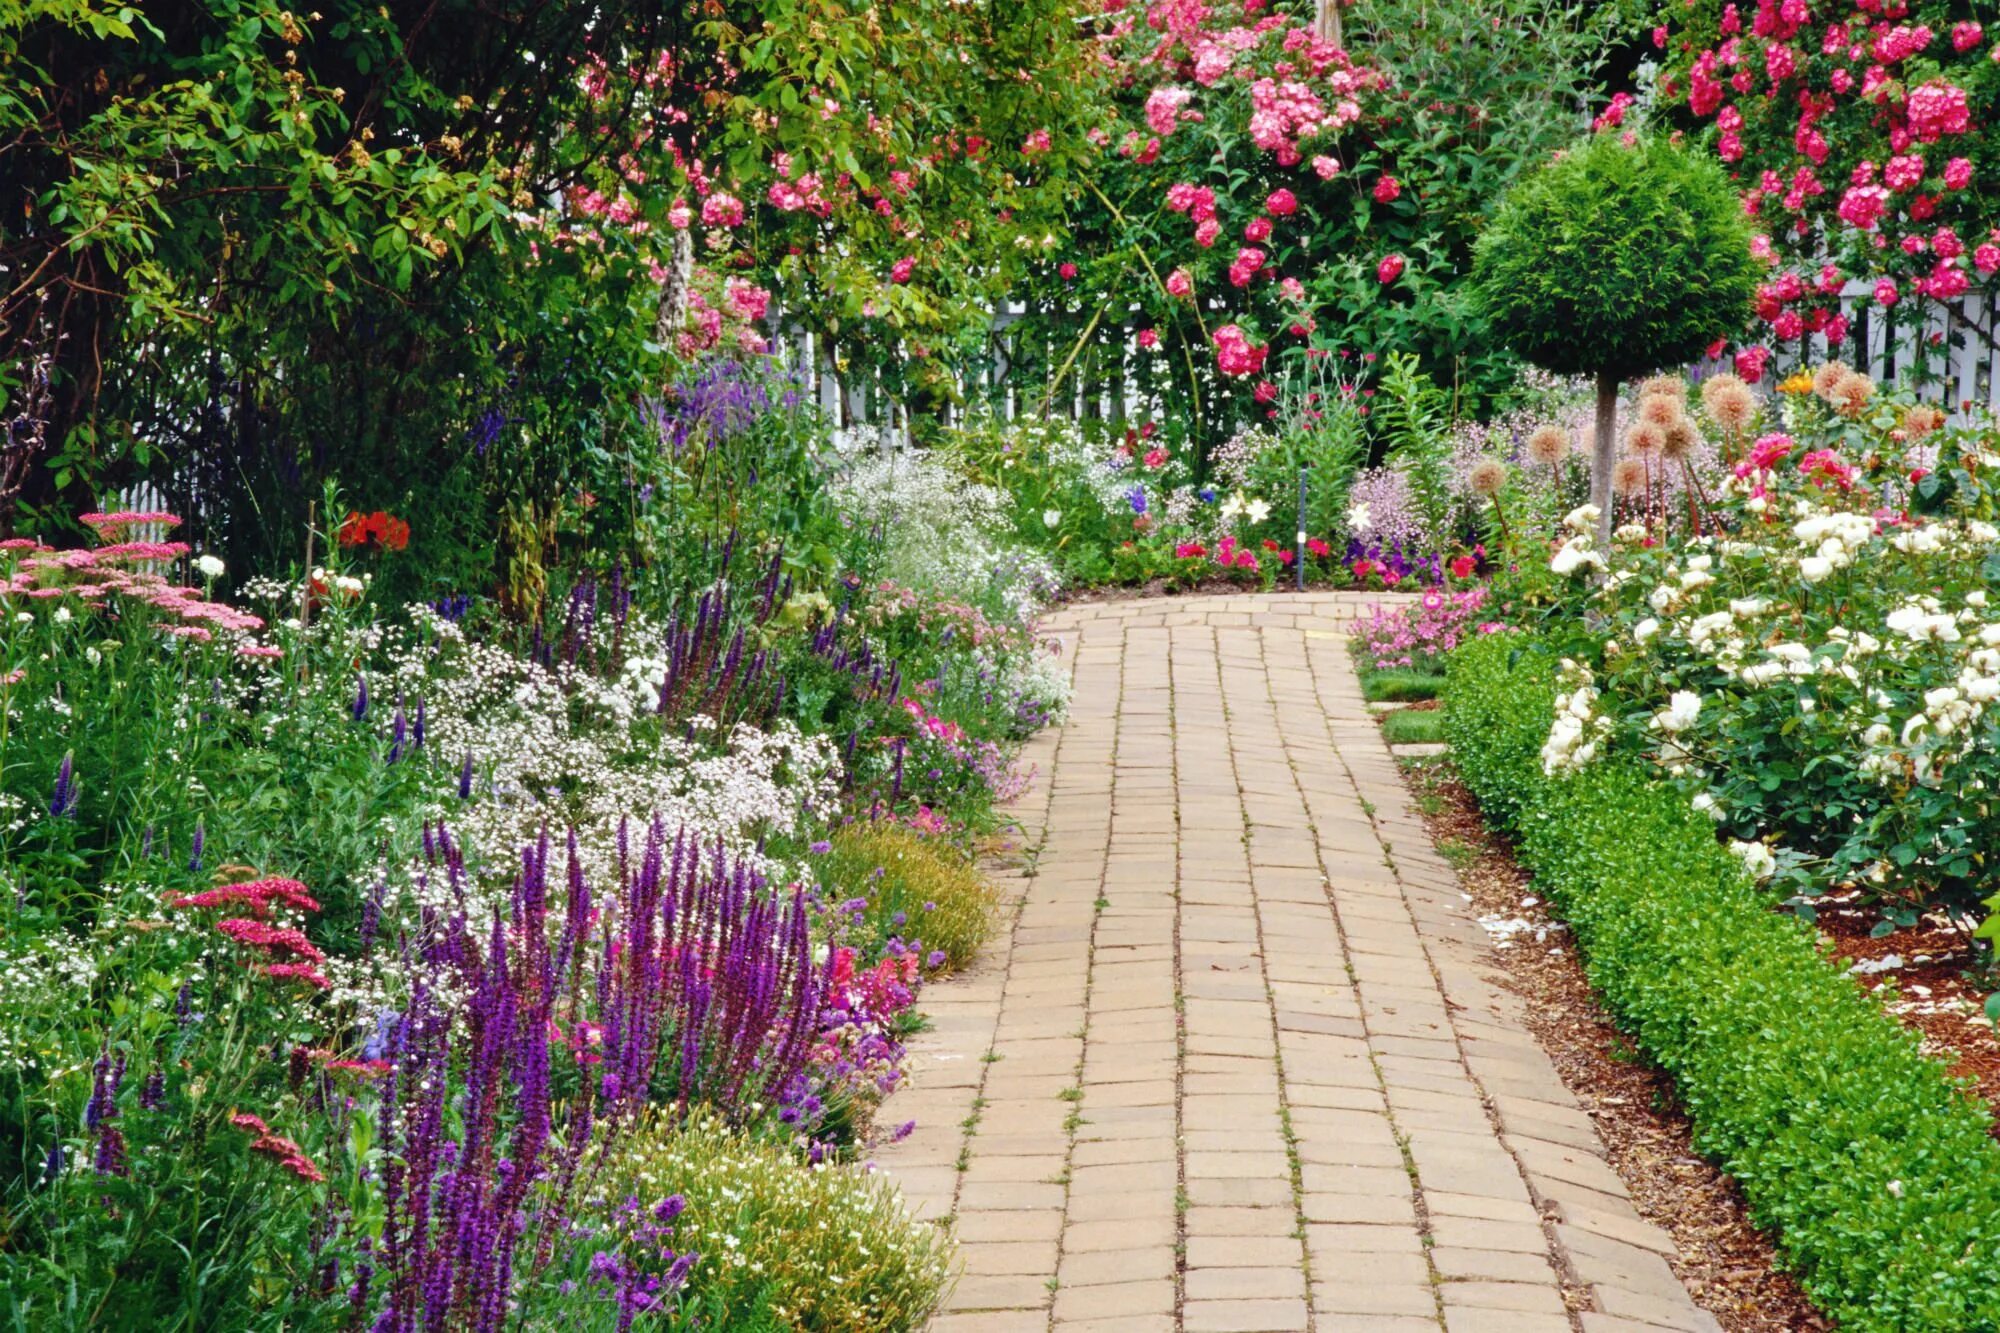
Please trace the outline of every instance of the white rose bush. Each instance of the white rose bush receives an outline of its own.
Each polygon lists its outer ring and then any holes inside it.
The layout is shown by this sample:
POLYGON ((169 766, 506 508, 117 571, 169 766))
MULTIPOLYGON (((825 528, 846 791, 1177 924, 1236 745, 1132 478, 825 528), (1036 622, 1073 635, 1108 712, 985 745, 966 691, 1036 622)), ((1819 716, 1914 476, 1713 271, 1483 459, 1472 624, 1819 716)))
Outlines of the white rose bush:
POLYGON ((1801 379, 1792 380, 1767 429, 1748 439, 1722 494, 1712 496, 1703 533, 1659 541, 1642 524, 1620 528, 1606 561, 1575 531, 1552 554, 1558 614, 1569 656, 1543 756, 1547 772, 1580 769, 1617 750, 1646 754, 1666 778, 1702 805, 1759 869, 1771 864, 1804 913, 1825 892, 1858 888, 1881 910, 1885 930, 1935 908, 1973 926, 2000 887, 1991 850, 2000 834, 1993 705, 2000 697, 2000 607, 1989 605, 1987 582, 2000 572, 2000 527, 1994 522, 1999 458, 1991 430, 1941 428, 1933 409, 1871 398, 1860 411, 1844 411, 1801 379))
POLYGON ((1997 701, 2000 697, 2000 628, 1988 587, 2000 570, 1994 477, 2000 439, 1990 421, 1947 426, 1940 411, 1885 392, 1842 366, 1787 378, 1776 401, 1761 404, 1734 376, 1711 377, 1698 397, 1672 379, 1648 380, 1636 415, 1675 421, 1699 413, 1720 437, 1725 480, 1694 485, 1671 527, 1640 486, 1614 496, 1608 548, 1594 542, 1595 513, 1574 513, 1545 555, 1494 581, 1495 610, 1518 629, 1468 640, 1449 661, 1444 728, 1458 772, 1573 932, 1591 982, 1620 1027, 1673 1081, 1700 1150, 1726 1169, 1815 1304, 1842 1327, 1918 1331, 2000 1327, 1990 1248, 2000 1222, 2000 1149, 1991 1136, 1994 1113, 1830 953, 1814 922, 1822 898, 1875 911, 1878 936, 1915 924, 1993 934, 1997 701))

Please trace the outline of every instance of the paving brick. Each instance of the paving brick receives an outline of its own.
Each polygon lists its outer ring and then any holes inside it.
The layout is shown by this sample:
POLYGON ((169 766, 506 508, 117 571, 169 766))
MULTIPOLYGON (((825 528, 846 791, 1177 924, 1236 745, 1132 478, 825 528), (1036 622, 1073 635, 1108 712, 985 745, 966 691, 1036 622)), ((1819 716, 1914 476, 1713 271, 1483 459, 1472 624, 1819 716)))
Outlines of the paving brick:
POLYGON ((1528 1333, 1569 1326, 1552 1257, 1590 1286, 1598 1308, 1583 1317, 1586 1333, 1648 1327, 1703 1333, 1711 1326, 1664 1264, 1672 1241, 1634 1213, 1590 1122, 1523 1024, 1524 1002, 1497 985, 1485 935, 1466 914, 1454 871, 1432 849, 1339 640, 1374 595, 1214 596, 1069 606, 1048 617, 1076 685, 1068 725, 1035 738, 1026 754, 1043 776, 1016 803, 1033 868, 996 867, 1007 930, 977 965, 926 992, 932 1027, 912 1040, 906 1086, 879 1121, 919 1120, 919 1132, 876 1153, 919 1216, 950 1217, 964 1251, 964 1275, 932 1333, 1004 1333, 1046 1326, 1075 1333, 1273 1333, 1313 1325, 1322 1333, 1528 1333))

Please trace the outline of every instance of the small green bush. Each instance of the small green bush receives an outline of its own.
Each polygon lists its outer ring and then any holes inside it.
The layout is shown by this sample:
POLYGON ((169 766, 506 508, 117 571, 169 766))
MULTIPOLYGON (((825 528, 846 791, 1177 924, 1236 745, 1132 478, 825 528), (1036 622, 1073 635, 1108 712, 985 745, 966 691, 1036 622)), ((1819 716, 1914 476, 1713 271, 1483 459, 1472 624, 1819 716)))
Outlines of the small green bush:
POLYGON ((598 1166, 592 1194, 597 1211, 609 1219, 631 1198, 647 1208, 675 1194, 683 1196, 687 1206, 675 1221, 672 1246, 700 1254, 683 1291, 680 1313, 666 1327, 754 1333, 914 1333, 934 1310, 950 1279, 950 1242, 937 1227, 911 1219, 890 1179, 851 1166, 805 1163, 791 1146, 750 1138, 699 1115, 683 1127, 645 1131, 611 1146, 598 1166))
POLYGON ((1554 662, 1532 639, 1512 634, 1472 640, 1450 662, 1445 726, 1461 772, 1487 813, 1519 837, 1519 855, 1577 933, 1592 983, 1623 1028, 1674 1078, 1694 1125, 1696 1145, 1741 1184, 1755 1222, 1777 1232, 1779 1252, 1820 1307, 1846 1328, 1902 1333, 2000 1329, 2000 1287, 1993 1280, 2000 1243, 2000 1146, 1989 1136, 1993 1115, 1920 1051, 1918 1041, 1822 955, 1808 926, 1768 909, 1704 816, 1630 762, 1600 762, 1578 777, 1548 779, 1538 757, 1552 711, 1554 662))
POLYGON ((1477 307, 1514 352, 1557 374, 1627 377, 1699 359, 1714 338, 1739 331, 1750 315, 1758 278, 1737 190, 1719 166, 1658 137, 1627 145, 1619 135, 1599 134, 1517 182, 1478 241, 1472 290, 1477 307))
POLYGON ((970 963, 991 930, 995 900, 993 889, 966 855, 944 838, 920 833, 890 820, 851 824, 831 838, 831 850, 816 860, 815 869, 830 898, 865 898, 868 905, 863 919, 879 943, 894 935, 911 944, 920 941, 925 956, 942 950, 946 966, 956 969, 970 963))

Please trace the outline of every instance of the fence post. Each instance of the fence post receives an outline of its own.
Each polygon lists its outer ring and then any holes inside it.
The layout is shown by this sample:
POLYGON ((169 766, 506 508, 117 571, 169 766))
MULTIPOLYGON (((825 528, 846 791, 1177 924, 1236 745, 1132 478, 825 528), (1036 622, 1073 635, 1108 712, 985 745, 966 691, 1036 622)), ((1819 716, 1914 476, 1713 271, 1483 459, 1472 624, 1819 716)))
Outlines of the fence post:
POLYGON ((1306 516, 1309 469, 1301 466, 1299 474, 1297 517, 1295 549, 1295 589, 1303 593, 1305 584, 1307 525, 1306 516))

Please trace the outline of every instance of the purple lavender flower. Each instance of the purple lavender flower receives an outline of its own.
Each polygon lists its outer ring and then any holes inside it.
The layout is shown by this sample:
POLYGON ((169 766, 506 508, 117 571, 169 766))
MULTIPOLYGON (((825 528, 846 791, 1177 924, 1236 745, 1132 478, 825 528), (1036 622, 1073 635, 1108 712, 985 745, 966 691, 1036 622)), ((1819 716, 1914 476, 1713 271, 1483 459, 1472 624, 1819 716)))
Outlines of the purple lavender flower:
POLYGON ((366 718, 369 707, 369 696, 365 674, 357 674, 357 692, 351 707, 353 721, 360 722, 366 718))
POLYGON ((73 752, 66 752, 60 764, 48 808, 51 815, 60 818, 73 816, 79 801, 79 793, 74 781, 73 764, 73 752))

